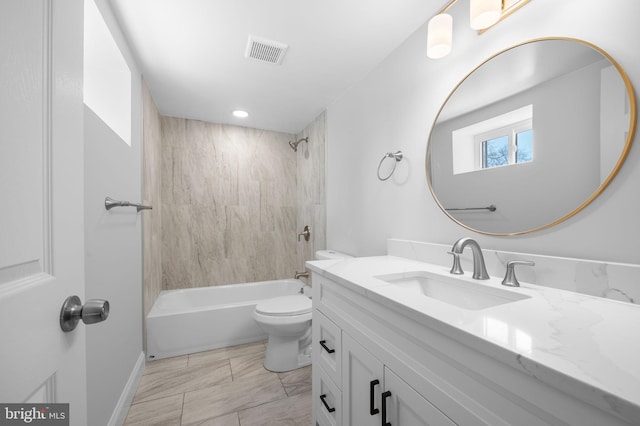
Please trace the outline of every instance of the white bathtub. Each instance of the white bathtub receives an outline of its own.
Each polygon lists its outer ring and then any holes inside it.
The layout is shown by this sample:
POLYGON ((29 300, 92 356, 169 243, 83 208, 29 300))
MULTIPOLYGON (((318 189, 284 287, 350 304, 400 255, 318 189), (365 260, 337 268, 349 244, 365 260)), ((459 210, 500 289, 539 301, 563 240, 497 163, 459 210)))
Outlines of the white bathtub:
POLYGON ((280 280, 176 290, 162 291, 153 306, 147 317, 147 359, 154 360, 251 342, 265 340, 267 336, 253 319, 253 312, 256 305, 262 300, 280 296, 296 294, 303 288, 306 295, 311 296, 311 288, 299 279, 280 280))

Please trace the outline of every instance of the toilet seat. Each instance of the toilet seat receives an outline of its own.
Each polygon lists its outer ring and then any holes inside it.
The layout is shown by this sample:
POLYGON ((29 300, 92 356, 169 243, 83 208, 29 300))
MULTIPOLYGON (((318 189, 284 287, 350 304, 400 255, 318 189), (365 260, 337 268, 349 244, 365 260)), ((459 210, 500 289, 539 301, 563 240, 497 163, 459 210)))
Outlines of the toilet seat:
POLYGON ((301 295, 292 295, 288 296, 281 296, 265 300, 257 304, 255 310, 257 314, 268 316, 293 316, 306 314, 311 312, 312 308, 312 302, 308 297, 301 295))

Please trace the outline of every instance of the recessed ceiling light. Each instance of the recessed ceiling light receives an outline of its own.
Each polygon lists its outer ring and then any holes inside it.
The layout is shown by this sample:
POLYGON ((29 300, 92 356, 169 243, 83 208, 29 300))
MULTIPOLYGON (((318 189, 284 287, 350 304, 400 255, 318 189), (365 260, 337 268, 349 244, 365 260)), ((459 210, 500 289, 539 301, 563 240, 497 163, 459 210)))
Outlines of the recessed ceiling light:
POLYGON ((233 115, 236 117, 241 118, 245 118, 249 116, 248 112, 241 110, 235 110, 234 112, 233 110, 233 115))

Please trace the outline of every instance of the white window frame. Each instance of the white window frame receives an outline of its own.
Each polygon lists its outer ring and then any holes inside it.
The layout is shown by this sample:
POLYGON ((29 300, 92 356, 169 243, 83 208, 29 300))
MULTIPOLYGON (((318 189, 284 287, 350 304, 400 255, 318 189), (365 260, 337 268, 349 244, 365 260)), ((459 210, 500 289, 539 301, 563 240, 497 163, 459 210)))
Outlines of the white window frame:
MULTIPOLYGON (((533 117, 533 104, 529 104, 511 111, 456 129, 451 132, 451 144, 453 163, 453 175, 488 170, 481 167, 481 147, 481 143, 476 142, 475 135, 484 135, 506 127, 511 128, 515 128, 520 123, 527 122, 530 129, 532 129, 533 117)), ((518 127, 517 132, 523 131, 518 127)))
POLYGON ((527 119, 498 128, 474 135, 474 147, 476 170, 483 170, 496 167, 483 167, 483 142, 505 136, 508 138, 508 163, 505 165, 516 165, 516 155, 517 151, 516 138, 517 134, 525 131, 532 130, 532 119, 527 119))

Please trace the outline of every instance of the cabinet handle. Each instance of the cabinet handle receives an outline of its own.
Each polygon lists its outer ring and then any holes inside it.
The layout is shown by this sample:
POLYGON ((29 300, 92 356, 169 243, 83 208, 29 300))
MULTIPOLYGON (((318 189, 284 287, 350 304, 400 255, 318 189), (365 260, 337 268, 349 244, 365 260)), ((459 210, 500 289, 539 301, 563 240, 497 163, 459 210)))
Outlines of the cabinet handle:
POLYGON ((335 408, 331 408, 326 401, 326 394, 320 395, 320 397, 323 404, 329 413, 334 412, 335 410, 335 408))
POLYGON ((371 416, 375 415, 379 413, 379 409, 373 407, 375 403, 374 398, 374 387, 379 384, 379 380, 375 379, 370 382, 370 414, 371 416))
POLYGON ((386 391, 382 393, 382 408, 381 425, 384 426, 392 426, 391 423, 386 421, 387 407, 386 402, 386 398, 390 397, 391 395, 391 391, 386 391))
POLYGON ((335 349, 330 349, 326 344, 326 340, 322 340, 318 342, 327 352, 328 353, 330 354, 335 352, 335 349))

